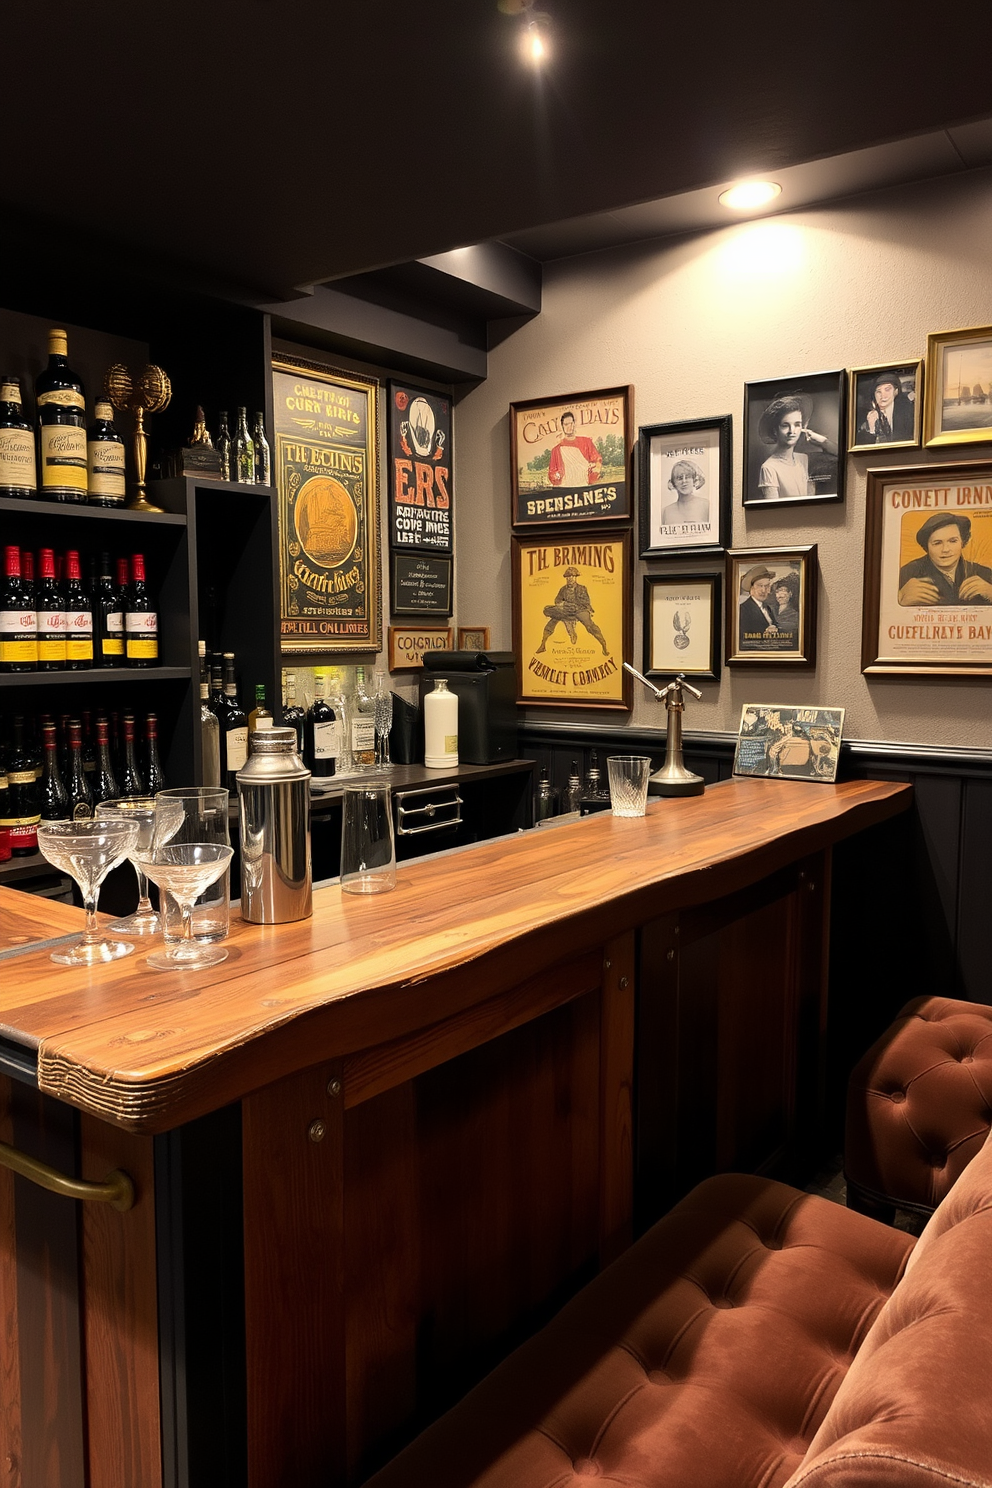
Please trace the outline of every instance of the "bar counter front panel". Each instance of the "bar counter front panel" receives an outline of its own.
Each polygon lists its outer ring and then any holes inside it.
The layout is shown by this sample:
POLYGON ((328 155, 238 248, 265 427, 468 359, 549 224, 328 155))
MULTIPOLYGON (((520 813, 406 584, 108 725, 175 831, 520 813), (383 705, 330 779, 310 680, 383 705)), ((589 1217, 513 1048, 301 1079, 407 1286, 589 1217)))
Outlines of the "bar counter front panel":
POLYGON ((316 890, 313 919, 285 927, 232 924, 229 960, 202 973, 148 973, 141 952, 93 973, 54 966, 40 937, 66 936, 80 912, 0 889, 0 1139, 93 1181, 120 1167, 134 1177, 138 1200, 129 1212, 61 1198, 0 1170, 0 1276, 5 1322, 0 1337, 0 1478, 9 1488, 278 1488, 357 1483, 467 1388, 703 1173, 737 1167, 785 1172, 820 1120, 831 845, 909 808, 908 787, 860 780, 837 786, 738 779, 710 788, 702 798, 654 802, 642 820, 600 815, 402 866, 395 893, 366 897, 316 890))

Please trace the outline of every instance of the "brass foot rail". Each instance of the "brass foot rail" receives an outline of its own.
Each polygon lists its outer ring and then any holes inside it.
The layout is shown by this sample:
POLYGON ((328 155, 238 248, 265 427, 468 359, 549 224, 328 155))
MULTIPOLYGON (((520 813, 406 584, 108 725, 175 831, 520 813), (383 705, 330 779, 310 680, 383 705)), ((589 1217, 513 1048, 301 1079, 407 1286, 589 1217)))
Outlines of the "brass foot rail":
POLYGON ((0 1165, 53 1193, 74 1199, 109 1203, 116 1211, 125 1212, 132 1208, 135 1200, 134 1184, 130 1176, 120 1170, 111 1171, 102 1183, 93 1182, 70 1177, 5 1143, 0 1142, 0 1165))

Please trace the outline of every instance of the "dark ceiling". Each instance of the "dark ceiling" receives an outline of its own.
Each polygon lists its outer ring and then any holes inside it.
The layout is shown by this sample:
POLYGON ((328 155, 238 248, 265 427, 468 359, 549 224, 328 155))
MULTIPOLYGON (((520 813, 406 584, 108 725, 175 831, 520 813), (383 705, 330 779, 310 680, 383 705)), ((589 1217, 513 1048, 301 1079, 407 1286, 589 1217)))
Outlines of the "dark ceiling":
POLYGON ((5 113, 9 138, 0 201, 8 216, 71 229, 66 253, 79 230, 109 235, 117 244, 238 281, 270 300, 302 285, 409 260, 548 222, 663 196, 992 113, 992 6, 977 3, 941 17, 916 0, 887 11, 865 4, 709 7, 684 0, 540 0, 555 18, 553 61, 539 77, 518 56, 519 23, 498 12, 496 0, 338 0, 177 0, 155 7, 128 0, 105 0, 98 8, 55 1, 5 8, 5 113))

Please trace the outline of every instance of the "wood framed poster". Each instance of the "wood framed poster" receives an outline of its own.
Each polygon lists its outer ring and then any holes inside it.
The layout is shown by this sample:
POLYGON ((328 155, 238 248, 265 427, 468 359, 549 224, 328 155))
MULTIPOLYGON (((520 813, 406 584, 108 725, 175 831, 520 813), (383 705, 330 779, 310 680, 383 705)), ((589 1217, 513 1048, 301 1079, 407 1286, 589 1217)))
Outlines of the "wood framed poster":
POLYGON ((553 538, 511 538, 514 645, 517 662, 518 702, 536 706, 569 707, 630 710, 632 679, 623 667, 624 660, 631 660, 632 642, 631 570, 632 538, 629 531, 610 533, 595 529, 556 533, 553 538))
POLYGON ((451 557, 430 555, 422 553, 395 553, 391 553, 391 610, 396 615, 450 616, 452 610, 452 577, 453 561, 451 557))
POLYGON ((390 672, 422 668, 424 655, 430 651, 450 650, 452 645, 452 628, 448 627, 403 625, 388 627, 388 662, 390 672))
POLYGON ((394 549, 453 554, 453 487, 451 402, 448 395, 393 381, 388 384, 387 440, 389 477, 389 544, 394 549))
POLYGON ((274 443, 275 483, 278 491, 280 628, 282 651, 339 652, 378 650, 381 644, 382 623, 377 485, 377 381, 335 371, 319 363, 280 356, 273 359, 274 443))
POLYGON ((511 474, 511 523, 514 527, 563 526, 571 523, 629 519, 632 509, 630 473, 633 424, 633 387, 615 388, 510 404, 511 474))

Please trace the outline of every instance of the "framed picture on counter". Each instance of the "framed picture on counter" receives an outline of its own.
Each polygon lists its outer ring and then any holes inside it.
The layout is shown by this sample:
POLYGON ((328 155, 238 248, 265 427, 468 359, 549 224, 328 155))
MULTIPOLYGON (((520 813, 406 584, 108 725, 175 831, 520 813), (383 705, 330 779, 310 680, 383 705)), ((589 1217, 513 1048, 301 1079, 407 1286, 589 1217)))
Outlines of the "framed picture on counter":
POLYGON ((817 545, 790 548, 748 549, 731 550, 727 555, 726 658, 727 664, 806 666, 815 665, 817 569, 817 545))
POLYGON ((844 489, 847 376, 843 370, 749 383, 745 387, 744 506, 837 502, 843 499, 844 489))
POLYGON ((447 395, 392 380, 388 385, 387 437, 389 480, 389 543, 395 549, 452 554, 453 550, 453 486, 451 402, 447 395))
POLYGON ((398 615, 449 616, 452 610, 452 558, 421 553, 395 553, 391 553, 391 611, 398 615))
POLYGON ((723 416, 642 427, 639 432, 639 549, 641 558, 722 555, 729 541, 731 514, 732 456, 732 416, 723 416))
POLYGON ((926 361, 926 389, 923 440, 928 448, 992 441, 992 327, 976 327, 928 335, 926 361))
POLYGON ((844 708, 806 707, 759 704, 745 704, 742 711, 733 769, 733 774, 785 778, 833 783, 836 779, 845 712, 844 708))
POLYGON ((677 575, 645 575, 643 587, 643 669, 644 675, 669 678, 681 672, 691 679, 715 680, 719 676, 721 631, 720 616, 721 575, 717 574, 681 574, 677 575))
POLYGON ((866 674, 942 676, 992 676, 992 458, 947 464, 869 470, 867 478, 862 670, 866 674))
POLYGON ((629 386, 510 404, 511 480, 511 524, 515 527, 546 527, 629 518, 632 511, 630 477, 632 443, 633 389, 629 386))
POLYGON ((380 649, 382 626, 377 484, 377 381, 354 374, 339 373, 324 364, 280 355, 272 359, 275 481, 278 491, 280 639, 283 652, 366 652, 380 649))
POLYGON ((851 369, 850 377, 848 448, 850 453, 867 453, 882 448, 914 447, 920 444, 923 403, 923 359, 908 362, 892 362, 871 367, 851 369))
POLYGON ((632 625, 631 582, 632 540, 629 530, 614 533, 585 529, 542 539, 532 536, 511 539, 514 632, 513 647, 517 660, 518 702, 534 706, 573 707, 629 710, 631 703, 631 678, 622 663, 631 658, 632 625))

